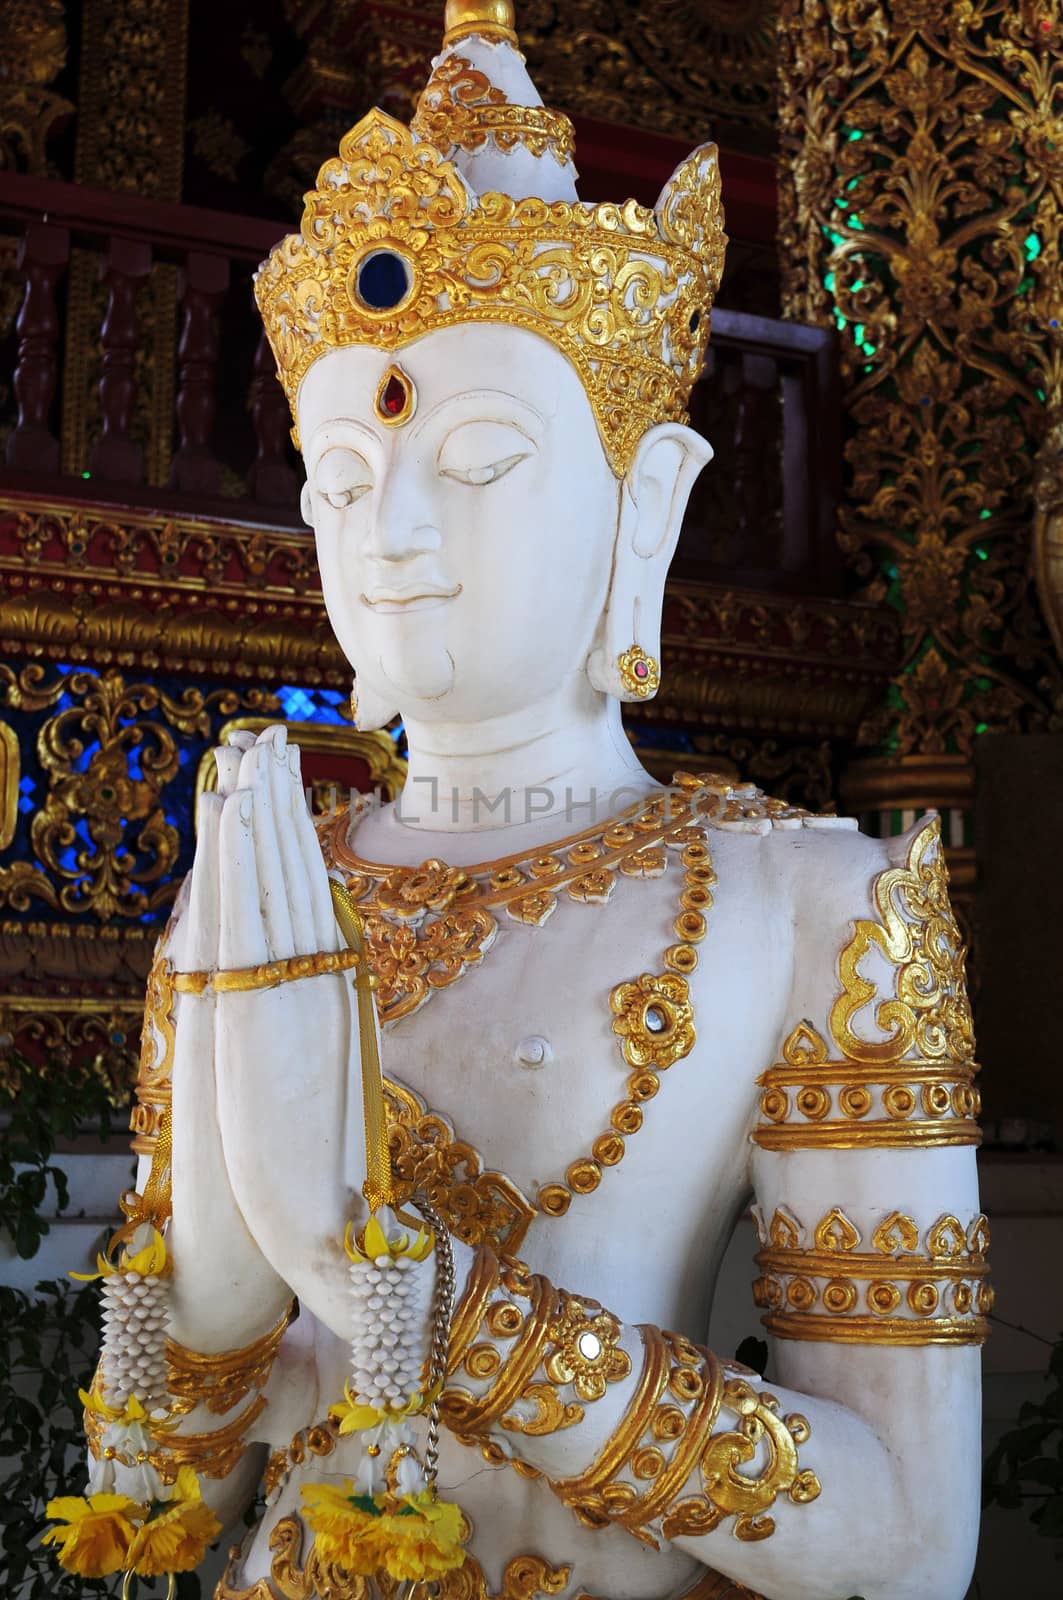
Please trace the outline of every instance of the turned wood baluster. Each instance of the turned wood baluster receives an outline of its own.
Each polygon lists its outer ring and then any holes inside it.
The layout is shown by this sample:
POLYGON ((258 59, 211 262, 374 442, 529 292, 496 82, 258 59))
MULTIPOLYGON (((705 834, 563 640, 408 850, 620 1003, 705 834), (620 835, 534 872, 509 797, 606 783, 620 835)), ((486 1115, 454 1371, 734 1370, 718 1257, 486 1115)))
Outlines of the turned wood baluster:
POLYGON ((149 243, 125 239, 112 239, 107 257, 101 263, 100 276, 110 294, 101 333, 104 369, 99 386, 103 429, 92 450, 89 463, 92 474, 108 480, 137 483, 143 480, 143 450, 131 433, 136 390, 135 360, 139 330, 136 303, 137 290, 151 271, 151 248, 149 243))
POLYGON ((252 407, 257 443, 257 455, 248 475, 251 489, 256 501, 277 504, 294 502, 298 487, 298 478, 287 460, 287 448, 291 423, 287 400, 276 374, 276 363, 264 331, 258 343, 254 363, 253 400, 252 407))
POLYGON ((217 493, 221 479, 221 466, 210 450, 209 439, 216 411, 215 377, 219 350, 217 308, 229 284, 229 263, 225 257, 190 251, 182 276, 183 327, 178 351, 179 381, 177 408, 180 442, 171 464, 170 483, 173 488, 200 493, 217 493))
POLYGON ((18 421, 7 439, 6 463, 14 468, 52 474, 59 471, 60 444, 47 425, 57 382, 60 323, 55 296, 56 286, 69 259, 70 241, 69 230, 44 223, 30 223, 20 244, 16 266, 26 277, 26 293, 15 325, 18 336, 18 359, 14 377, 14 389, 18 407, 18 421))

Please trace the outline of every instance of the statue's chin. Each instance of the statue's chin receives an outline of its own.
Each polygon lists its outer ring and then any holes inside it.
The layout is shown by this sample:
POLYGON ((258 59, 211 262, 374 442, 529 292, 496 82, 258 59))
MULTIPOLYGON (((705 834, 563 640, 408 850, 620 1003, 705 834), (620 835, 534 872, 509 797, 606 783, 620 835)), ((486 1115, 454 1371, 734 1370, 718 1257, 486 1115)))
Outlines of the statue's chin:
POLYGON ((442 649, 429 656, 415 660, 391 661, 381 658, 377 664, 381 675, 398 702, 414 700, 428 701, 440 699, 452 690, 455 674, 454 659, 447 650, 442 649))

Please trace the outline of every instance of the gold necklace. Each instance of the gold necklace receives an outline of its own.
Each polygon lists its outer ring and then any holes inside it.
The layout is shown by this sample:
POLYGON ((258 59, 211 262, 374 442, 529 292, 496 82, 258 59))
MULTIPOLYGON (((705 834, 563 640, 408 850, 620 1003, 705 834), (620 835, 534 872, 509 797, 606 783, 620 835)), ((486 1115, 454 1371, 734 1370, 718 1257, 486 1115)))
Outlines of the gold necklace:
POLYGON ((533 1204, 504 1173, 484 1169, 478 1153, 411 1091, 393 1080, 386 1082, 391 1157, 402 1186, 425 1191, 458 1238, 509 1252, 518 1249, 536 1213, 556 1218, 567 1213, 574 1196, 590 1194, 600 1186, 605 1170, 621 1163, 629 1141, 643 1125, 645 1104, 658 1093, 661 1073, 692 1050, 696 1034, 687 978, 695 968, 716 881, 707 839, 707 825, 800 814, 781 802, 766 801, 752 786, 733 786, 716 778, 679 774, 674 789, 631 807, 618 818, 555 843, 547 852, 516 854, 460 870, 434 858, 412 868, 368 862, 351 849, 347 814, 328 819, 320 828, 327 865, 343 870, 365 927, 382 1023, 419 1010, 434 989, 455 982, 494 942, 498 911, 527 924, 543 926, 563 893, 580 903, 606 903, 620 875, 643 879, 662 876, 672 850, 679 853, 683 876, 672 941, 664 952, 663 971, 616 985, 609 996, 614 1028, 629 1073, 625 1098, 613 1107, 608 1125, 559 1180, 542 1185, 533 1204))
MULTIPOLYGON (((665 871, 667 847, 701 839, 705 821, 734 822, 746 817, 754 800, 759 815, 796 814, 782 802, 765 801, 753 786, 733 786, 712 774, 697 776, 679 773, 670 789, 632 805, 616 818, 563 839, 546 849, 509 855, 463 869, 433 857, 412 868, 371 862, 358 855, 351 844, 351 819, 348 807, 318 822, 318 834, 327 867, 340 870, 364 924, 382 1026, 418 1011, 437 989, 449 987, 483 959, 495 941, 500 914, 525 925, 543 927, 564 896, 580 904, 607 904, 620 876, 638 879, 658 878, 665 871)), ((697 960, 685 954, 688 965, 673 970, 691 971, 697 960)))

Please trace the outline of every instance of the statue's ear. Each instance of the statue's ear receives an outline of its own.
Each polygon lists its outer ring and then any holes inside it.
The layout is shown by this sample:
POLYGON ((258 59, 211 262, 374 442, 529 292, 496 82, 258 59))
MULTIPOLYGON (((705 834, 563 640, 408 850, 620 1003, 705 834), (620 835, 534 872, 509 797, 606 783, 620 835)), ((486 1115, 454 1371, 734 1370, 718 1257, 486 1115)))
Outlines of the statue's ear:
POLYGON ((625 701, 643 700, 655 693, 659 683, 660 630, 665 579, 676 547, 687 502, 695 480, 714 453, 709 443, 687 426, 665 422, 648 430, 641 440, 621 488, 612 580, 599 633, 587 662, 587 674, 594 688, 625 701))
POLYGON ((307 527, 313 528, 312 502, 310 486, 308 481, 304 481, 300 496, 300 512, 307 527))

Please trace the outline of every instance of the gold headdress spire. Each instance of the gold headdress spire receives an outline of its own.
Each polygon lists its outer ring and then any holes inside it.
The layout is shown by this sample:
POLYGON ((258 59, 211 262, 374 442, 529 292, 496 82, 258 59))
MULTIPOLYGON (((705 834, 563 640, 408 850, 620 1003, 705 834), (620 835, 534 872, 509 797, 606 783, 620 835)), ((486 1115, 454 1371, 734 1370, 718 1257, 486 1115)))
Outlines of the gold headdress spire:
POLYGON ((516 47, 518 41, 515 29, 514 8, 510 0, 446 0, 443 44, 445 48, 471 35, 496 41, 502 40, 516 47))
POLYGON ((642 434, 656 422, 686 419, 689 395, 702 360, 725 248, 716 147, 703 144, 673 174, 652 211, 635 203, 590 205, 576 198, 571 123, 543 106, 517 49, 509 0, 447 0, 444 45, 410 127, 375 109, 347 133, 306 198, 301 230, 276 247, 256 277, 256 295, 293 414, 300 381, 315 360, 332 349, 363 343, 390 351, 443 327, 468 322, 495 322, 524 327, 551 341, 576 368, 594 412, 605 450, 616 475, 623 476, 642 434))

